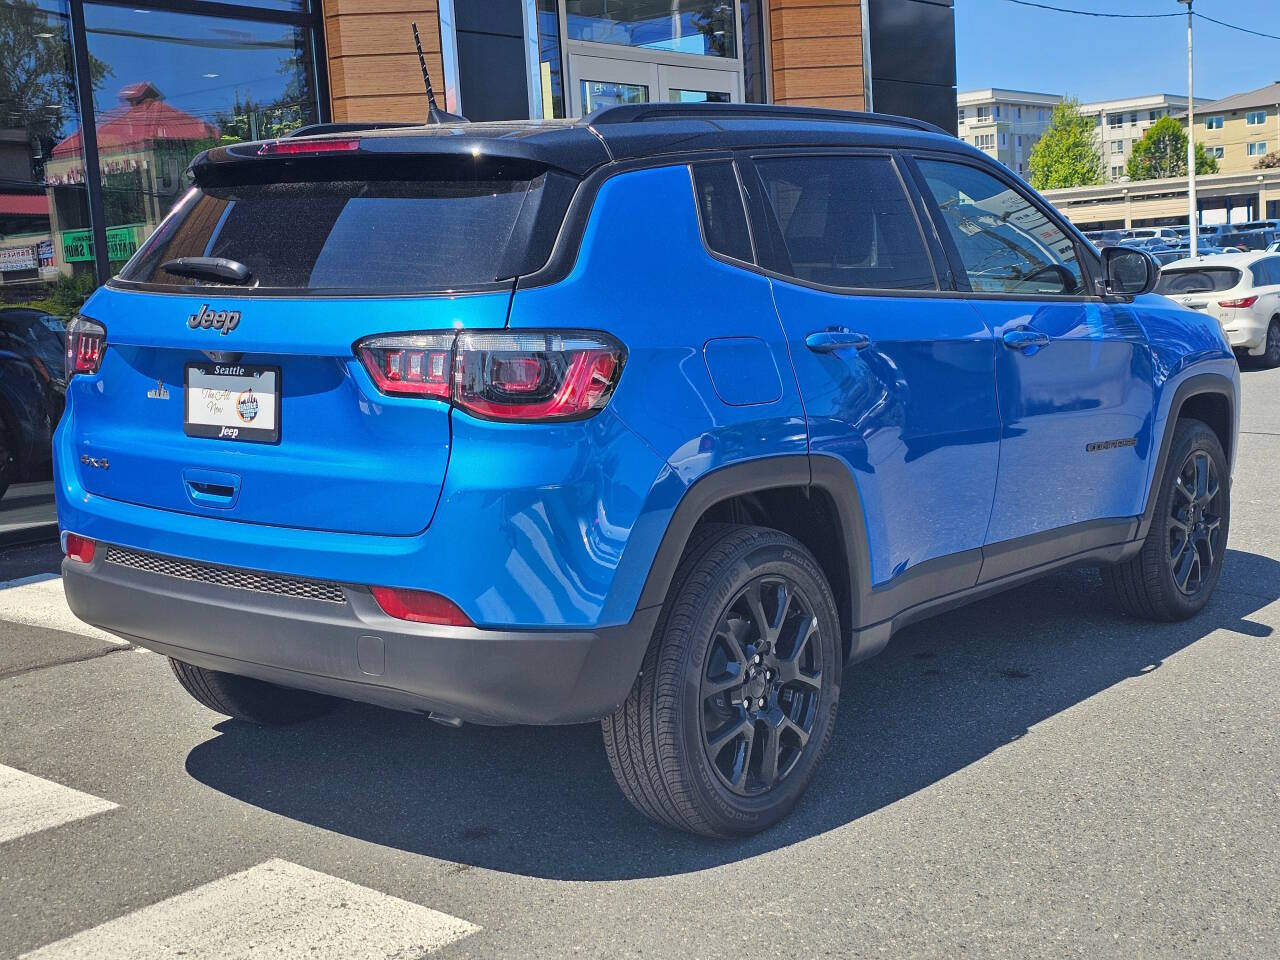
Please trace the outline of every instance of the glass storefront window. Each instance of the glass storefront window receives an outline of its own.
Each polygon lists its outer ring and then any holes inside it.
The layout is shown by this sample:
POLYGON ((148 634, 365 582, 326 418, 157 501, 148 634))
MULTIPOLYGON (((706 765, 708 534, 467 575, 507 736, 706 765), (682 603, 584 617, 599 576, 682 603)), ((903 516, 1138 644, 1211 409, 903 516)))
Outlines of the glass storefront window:
POLYGON ((730 94, 723 91, 709 91, 680 89, 672 88, 669 92, 671 102, 680 103, 727 103, 731 102, 730 94))
MULTIPOLYGON (((55 239, 61 231, 89 225, 87 190, 83 181, 58 185, 47 175, 51 150, 78 126, 78 105, 74 75, 69 13, 65 0, 0 0, 0 535, 52 521, 51 437, 64 407, 65 380, 59 355, 64 343, 66 321, 96 285, 93 265, 67 261, 55 239)), ((102 64, 91 65, 96 80, 102 76, 102 64)))
POLYGON ((570 40, 615 44, 654 50, 731 58, 738 57, 736 30, 736 0, 566 0, 566 33, 570 40))
MULTIPOLYGON (((282 135, 318 119, 309 29, 299 26, 198 16, 151 9, 85 4, 86 31, 89 55, 106 65, 112 81, 95 91, 94 105, 108 254, 114 273, 164 217, 187 187, 183 173, 193 156, 213 146, 282 135)), ((74 159, 77 145, 75 136, 54 147, 50 162, 51 177, 82 177, 83 164, 74 159)), ((86 235, 62 236, 66 256, 91 256, 91 241, 86 235)))
POLYGON ((649 87, 644 85, 601 81, 581 80, 581 93, 584 106, 584 114, 608 107, 632 104, 641 104, 649 102, 649 87))
POLYGON ((567 116, 563 83, 563 68, 560 39, 559 0, 538 0, 537 10, 540 56, 540 76, 542 88, 542 115, 543 119, 562 118, 567 116))

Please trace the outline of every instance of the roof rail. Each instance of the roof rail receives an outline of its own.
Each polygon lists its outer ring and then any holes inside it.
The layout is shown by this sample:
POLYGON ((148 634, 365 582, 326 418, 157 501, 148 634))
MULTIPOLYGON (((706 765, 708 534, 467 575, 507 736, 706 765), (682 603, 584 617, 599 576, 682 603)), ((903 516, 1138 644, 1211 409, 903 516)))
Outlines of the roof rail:
POLYGON ((411 122, 391 122, 341 122, 317 123, 304 126, 285 134, 283 138, 289 138, 324 135, 351 133, 359 131, 415 127, 422 124, 411 122))
POLYGON ((947 134, 945 130, 927 121, 889 114, 847 111, 837 109, 765 104, 708 104, 652 103, 606 107, 587 116, 584 120, 591 125, 629 123, 683 118, 694 119, 748 119, 805 120, 870 124, 908 128, 927 132, 947 134))

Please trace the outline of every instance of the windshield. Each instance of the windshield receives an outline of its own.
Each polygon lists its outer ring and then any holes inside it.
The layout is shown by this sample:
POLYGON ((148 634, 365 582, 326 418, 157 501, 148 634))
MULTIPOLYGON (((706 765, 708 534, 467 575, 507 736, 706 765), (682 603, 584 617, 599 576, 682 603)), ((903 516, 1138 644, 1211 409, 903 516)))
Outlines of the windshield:
POLYGON ((1242 275, 1239 269, 1221 267, 1201 267, 1163 271, 1155 289, 1159 294, 1176 295, 1223 291, 1231 289, 1239 284, 1242 275))

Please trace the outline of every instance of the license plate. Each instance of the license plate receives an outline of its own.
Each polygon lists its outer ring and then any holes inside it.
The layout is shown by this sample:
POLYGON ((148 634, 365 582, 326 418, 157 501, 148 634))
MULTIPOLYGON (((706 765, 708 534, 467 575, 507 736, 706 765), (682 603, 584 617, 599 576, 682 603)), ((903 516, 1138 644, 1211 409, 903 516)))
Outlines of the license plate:
POLYGON ((223 440, 274 444, 280 441, 280 369, 276 367, 210 363, 186 365, 185 433, 189 436, 223 440))

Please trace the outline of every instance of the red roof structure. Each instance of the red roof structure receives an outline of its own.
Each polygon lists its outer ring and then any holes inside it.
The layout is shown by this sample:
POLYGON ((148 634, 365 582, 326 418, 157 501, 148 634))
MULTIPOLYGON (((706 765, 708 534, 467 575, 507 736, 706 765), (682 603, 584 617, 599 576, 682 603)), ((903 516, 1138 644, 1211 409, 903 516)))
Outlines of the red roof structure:
POLYGON ((47 194, 5 194, 0 189, 0 215, 38 216, 49 217, 49 199, 47 194))
MULTIPOLYGON (((147 81, 124 86, 119 95, 122 105, 98 117, 97 136, 99 154, 106 154, 141 147, 156 141, 217 139, 220 135, 218 128, 165 103, 159 90, 147 81)), ((82 155, 82 134, 78 131, 54 146, 50 156, 57 158, 82 155)))

